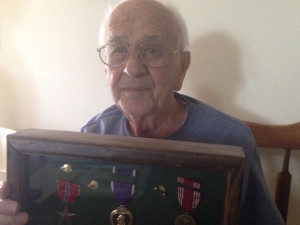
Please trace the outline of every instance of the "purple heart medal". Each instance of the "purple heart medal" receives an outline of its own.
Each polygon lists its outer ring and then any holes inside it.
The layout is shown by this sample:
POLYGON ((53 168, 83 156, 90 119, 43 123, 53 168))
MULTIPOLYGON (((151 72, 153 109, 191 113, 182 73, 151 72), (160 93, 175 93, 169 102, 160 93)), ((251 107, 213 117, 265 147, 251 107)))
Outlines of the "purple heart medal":
MULTIPOLYGON (((135 192, 135 185, 133 184, 123 183, 121 182, 111 181, 111 189, 114 196, 115 200, 119 202, 120 206, 118 207, 110 213, 110 221, 111 225, 132 225, 133 221, 133 216, 132 214, 125 206, 128 201, 133 195, 135 192)), ((122 176, 126 177, 130 176, 135 177, 136 175, 136 171, 135 169, 125 168, 117 168, 115 165, 113 168, 113 174, 121 175, 122 176)))
POLYGON ((200 197, 201 195, 199 191, 200 187, 200 183, 181 177, 177 177, 177 182, 182 184, 185 186, 183 187, 177 187, 177 195, 178 201, 181 207, 185 213, 181 215, 178 216, 175 221, 175 225, 195 225, 197 224, 194 218, 187 213, 191 211, 197 207, 200 201, 200 197))

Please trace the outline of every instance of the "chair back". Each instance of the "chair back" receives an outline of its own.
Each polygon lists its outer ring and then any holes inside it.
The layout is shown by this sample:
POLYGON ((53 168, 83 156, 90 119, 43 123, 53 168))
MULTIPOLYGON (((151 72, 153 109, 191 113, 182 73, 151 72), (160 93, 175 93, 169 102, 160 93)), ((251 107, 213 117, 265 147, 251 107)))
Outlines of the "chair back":
POLYGON ((285 151, 282 164, 282 170, 278 172, 277 177, 275 192, 275 201, 278 208, 285 222, 286 222, 288 213, 288 208, 290 192, 291 182, 292 177, 289 171, 289 166, 290 154, 291 150, 300 150, 300 122, 292 124, 286 125, 271 125, 261 124, 245 121, 245 122, 251 130, 253 134, 256 141, 258 147, 271 148, 277 148, 284 149, 285 151))

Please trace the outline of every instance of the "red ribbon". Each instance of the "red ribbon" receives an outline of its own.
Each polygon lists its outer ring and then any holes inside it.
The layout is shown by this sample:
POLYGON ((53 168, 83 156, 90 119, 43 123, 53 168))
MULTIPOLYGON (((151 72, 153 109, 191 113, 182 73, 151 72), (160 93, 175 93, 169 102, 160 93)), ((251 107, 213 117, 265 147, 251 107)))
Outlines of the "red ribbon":
POLYGON ((181 187, 179 187, 177 188, 178 192, 178 195, 177 195, 179 203, 182 208, 185 212, 188 212, 192 210, 197 207, 200 201, 200 196, 201 196, 200 192, 185 188, 181 187))
POLYGON ((182 184, 186 187, 177 187, 177 197, 180 205, 185 212, 188 212, 192 210, 197 207, 200 201, 201 194, 198 190, 199 190, 201 185, 199 182, 194 182, 196 181, 191 180, 178 176, 177 178, 177 182, 182 184), (196 190, 193 189, 198 189, 196 190))
POLYGON ((58 196, 63 203, 69 203, 73 201, 79 196, 80 190, 80 185, 73 183, 70 182, 65 180, 57 180, 57 185, 58 189, 57 194, 58 192, 58 196))
POLYGON ((178 176, 177 178, 177 182, 180 183, 184 184, 185 186, 197 189, 200 189, 201 184, 198 182, 193 181, 186 178, 185 178, 178 176))

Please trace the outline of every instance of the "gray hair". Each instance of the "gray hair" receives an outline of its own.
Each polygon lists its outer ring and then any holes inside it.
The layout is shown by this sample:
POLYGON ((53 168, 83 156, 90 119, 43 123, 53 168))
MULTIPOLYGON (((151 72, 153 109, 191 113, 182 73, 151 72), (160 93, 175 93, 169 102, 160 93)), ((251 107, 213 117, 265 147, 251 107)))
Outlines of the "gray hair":
MULTIPOLYGON (((146 1, 154 1, 162 5, 169 13, 171 17, 171 19, 174 25, 177 39, 177 43, 178 47, 182 50, 188 50, 189 48, 189 42, 188 31, 185 23, 182 16, 181 15, 176 7, 166 1, 148 0, 143 0, 146 1)), ((107 26, 110 17, 115 8, 120 5, 120 4, 130 0, 119 0, 116 4, 108 6, 105 11, 104 18, 100 26, 99 37, 98 41, 100 46, 105 44, 107 26)))

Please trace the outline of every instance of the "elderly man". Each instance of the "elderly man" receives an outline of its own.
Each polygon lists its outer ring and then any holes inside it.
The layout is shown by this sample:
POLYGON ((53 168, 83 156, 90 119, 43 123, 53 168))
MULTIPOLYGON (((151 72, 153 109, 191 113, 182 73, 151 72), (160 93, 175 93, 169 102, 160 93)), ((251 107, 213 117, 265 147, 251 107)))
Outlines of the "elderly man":
MULTIPOLYGON (((201 102, 175 92, 180 90, 190 62, 190 53, 187 49, 188 41, 186 28, 180 15, 173 9, 151 0, 129 0, 120 4, 112 11, 103 27, 101 35, 102 46, 98 49, 100 57, 105 66, 105 72, 115 104, 93 118, 82 128, 81 132, 88 132, 129 136, 157 138, 229 145, 242 146, 246 155, 246 162, 242 194, 241 225, 280 225, 284 224, 266 187, 261 168, 255 142, 249 129, 241 122, 220 112, 201 102)), ((27 214, 18 211, 16 202, 7 199, 0 202, 0 224, 24 224, 27 219, 27 214)))

